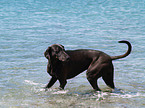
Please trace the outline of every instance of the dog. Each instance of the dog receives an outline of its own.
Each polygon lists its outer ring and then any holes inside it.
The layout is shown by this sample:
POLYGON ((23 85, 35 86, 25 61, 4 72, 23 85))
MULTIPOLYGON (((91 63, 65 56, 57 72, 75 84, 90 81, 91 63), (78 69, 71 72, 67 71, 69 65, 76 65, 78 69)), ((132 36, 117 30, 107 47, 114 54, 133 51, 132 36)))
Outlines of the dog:
POLYGON ((53 44, 52 46, 48 47, 46 51, 44 52, 44 56, 48 59, 47 70, 48 73, 50 74, 51 78, 49 82, 46 86, 45 88, 46 90, 54 85, 54 83, 58 80, 60 84, 59 88, 63 90, 67 82, 67 79, 70 79, 87 70, 86 72, 87 78, 90 84, 93 88, 93 89, 97 91, 101 91, 97 83, 98 78, 102 77, 102 78, 106 84, 108 86, 113 89, 115 89, 114 80, 114 69, 113 65, 112 60, 114 60, 126 57, 127 56, 131 53, 132 48, 131 43, 125 40, 121 40, 123 41, 119 41, 119 43, 124 43, 128 45, 128 49, 126 53, 122 55, 116 56, 110 56, 105 53, 101 51, 95 50, 86 49, 70 50, 65 50, 63 45, 57 44, 53 44))

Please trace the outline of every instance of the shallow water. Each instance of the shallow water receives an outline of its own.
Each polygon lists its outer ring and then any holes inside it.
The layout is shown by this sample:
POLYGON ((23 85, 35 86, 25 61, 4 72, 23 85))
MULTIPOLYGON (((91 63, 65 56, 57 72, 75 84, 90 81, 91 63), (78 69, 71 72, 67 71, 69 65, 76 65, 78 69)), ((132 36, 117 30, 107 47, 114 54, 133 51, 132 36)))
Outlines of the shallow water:
POLYGON ((67 107, 74 108, 74 107, 107 108, 145 108, 145 66, 145 48, 144 44, 145 40, 145 0, 136 1, 138 0, 125 0, 121 1, 117 0, 77 0, 27 0, 23 1, 17 0, 13 1, 9 0, 1 0, 0 3, 0 72, 0 107, 4 108, 11 107, 47 107, 52 108, 67 107), (108 87, 105 84, 102 79, 99 79, 99 86, 102 90, 102 92, 94 92, 87 80, 85 72, 70 80, 69 79, 64 91, 56 88, 60 85, 58 82, 50 89, 46 93, 43 88, 49 81, 50 77, 46 72, 47 61, 43 54, 47 47, 55 43, 63 44, 66 49, 78 49, 83 48, 101 50, 112 56, 122 54, 127 50, 127 46, 116 42, 120 40, 127 40, 131 42, 133 47, 132 53, 126 58, 114 61, 115 73, 115 84, 117 88, 121 89, 121 91, 113 91, 108 87))

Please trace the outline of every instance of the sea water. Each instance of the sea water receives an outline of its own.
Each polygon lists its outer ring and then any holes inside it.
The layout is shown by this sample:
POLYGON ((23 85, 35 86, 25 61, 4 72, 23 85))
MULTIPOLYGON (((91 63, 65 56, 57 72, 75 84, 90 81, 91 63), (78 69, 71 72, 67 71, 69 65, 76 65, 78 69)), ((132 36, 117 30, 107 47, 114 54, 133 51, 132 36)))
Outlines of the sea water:
POLYGON ((22 108, 32 107, 47 108, 76 108, 80 107, 85 108, 138 108, 145 108, 145 0, 1 0, 0 3, 0 107, 5 108, 22 108), (125 53, 127 49, 127 45, 118 43, 119 40, 127 40, 132 43, 133 49, 130 55, 126 58, 114 61, 113 62, 115 69, 114 79, 116 87, 121 91, 112 91, 109 87, 108 88, 100 77, 98 82, 102 92, 94 92, 87 80, 85 72, 70 80, 68 82, 64 90, 58 90, 59 82, 56 82, 55 85, 46 92, 43 87, 46 85, 51 77, 46 73, 47 60, 44 56, 44 51, 51 45, 55 43, 64 45, 66 50, 83 49, 91 49, 100 50, 112 56, 120 55, 125 53))

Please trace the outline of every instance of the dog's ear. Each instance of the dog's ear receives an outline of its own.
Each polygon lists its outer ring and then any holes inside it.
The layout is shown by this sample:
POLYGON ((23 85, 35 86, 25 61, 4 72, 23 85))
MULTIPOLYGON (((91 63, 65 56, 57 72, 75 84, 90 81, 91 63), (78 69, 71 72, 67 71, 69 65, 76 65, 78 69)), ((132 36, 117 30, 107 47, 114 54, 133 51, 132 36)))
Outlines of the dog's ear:
POLYGON ((51 74, 52 68, 51 69, 51 64, 52 63, 48 62, 47 67, 47 73, 51 74))
POLYGON ((48 48, 44 53, 44 55, 49 61, 50 59, 51 49, 53 48, 49 47, 48 48))

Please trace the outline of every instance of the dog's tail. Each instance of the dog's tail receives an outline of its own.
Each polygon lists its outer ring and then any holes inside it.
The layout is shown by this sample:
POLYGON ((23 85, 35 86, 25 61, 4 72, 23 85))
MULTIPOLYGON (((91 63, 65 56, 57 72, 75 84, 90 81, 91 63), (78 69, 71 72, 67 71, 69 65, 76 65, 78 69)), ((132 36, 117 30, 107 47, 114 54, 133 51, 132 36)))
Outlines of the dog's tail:
POLYGON ((128 45, 128 49, 126 53, 122 55, 116 56, 112 56, 111 59, 114 60, 126 57, 127 56, 131 53, 132 47, 130 43, 131 42, 129 42, 125 40, 121 40, 123 41, 119 41, 119 43, 126 43, 128 45))

